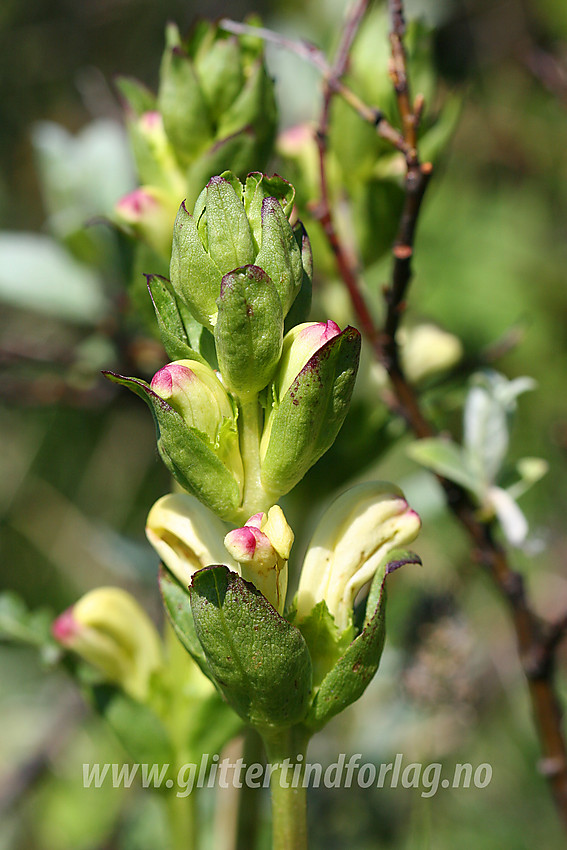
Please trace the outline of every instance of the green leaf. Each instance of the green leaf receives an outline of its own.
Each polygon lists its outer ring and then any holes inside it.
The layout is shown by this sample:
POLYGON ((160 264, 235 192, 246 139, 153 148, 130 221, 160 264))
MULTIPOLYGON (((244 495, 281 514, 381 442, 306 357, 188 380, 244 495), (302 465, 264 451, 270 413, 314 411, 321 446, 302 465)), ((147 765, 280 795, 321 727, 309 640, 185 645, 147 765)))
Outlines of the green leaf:
POLYGON ((163 461, 172 474, 182 486, 223 519, 231 519, 240 503, 240 488, 231 473, 214 452, 207 437, 194 428, 188 427, 181 415, 155 393, 147 383, 141 379, 125 377, 106 371, 102 373, 110 380, 126 387, 135 393, 147 403, 153 413, 157 431, 158 449, 163 461))
POLYGON ((508 453, 511 419, 516 410, 518 396, 535 388, 535 381, 527 376, 511 380, 493 370, 487 370, 473 376, 473 384, 467 396, 464 414, 464 434, 463 443, 470 465, 487 486, 496 482, 508 453))
POLYGON ((223 276, 230 271, 254 262, 255 251, 249 224, 242 201, 227 178, 215 175, 208 183, 206 194, 206 207, 204 213, 208 238, 208 252, 223 276))
POLYGON ((278 199, 283 208, 285 214, 288 219, 293 207, 295 196, 295 190, 291 183, 278 175, 268 176, 259 172, 254 172, 247 175, 246 179, 244 199, 245 208, 252 231, 256 249, 259 250, 262 240, 262 206, 265 199, 269 197, 278 199))
MULTIPOLYGON (((307 617, 297 625, 306 641, 312 661, 313 669, 313 686, 316 691, 325 677, 344 653, 354 637, 351 629, 347 629, 341 634, 337 628, 333 617, 329 612, 326 602, 323 600, 315 606, 307 617)), ((294 612, 292 611, 289 616, 290 622, 294 623, 294 612)))
POLYGON ((464 414, 464 434, 463 443, 469 465, 474 470, 485 486, 495 482, 507 455, 509 443, 509 424, 507 410, 494 395, 490 386, 479 385, 471 388, 467 396, 464 414))
POLYGON ((392 571, 407 563, 421 563, 420 559, 412 553, 402 552, 390 552, 374 577, 368 599, 364 628, 359 636, 355 638, 323 680, 315 696, 305 724, 313 730, 319 729, 334 716, 346 708, 360 697, 378 670, 385 640, 386 578, 392 571))
POLYGON ((193 359, 206 364, 207 362, 201 354, 191 346, 188 330, 184 321, 181 309, 169 280, 159 275, 147 275, 147 284, 155 311, 161 338, 165 349, 171 360, 193 359))
POLYGON ((238 176, 245 177, 247 173, 258 161, 256 136, 252 128, 247 126, 238 132, 220 140, 210 147, 190 165, 187 174, 187 203, 194 203, 202 189, 214 175, 218 175, 229 168, 238 176))
POLYGON ((180 45, 175 43, 178 38, 174 33, 175 28, 171 26, 168 28, 169 44, 164 53, 160 73, 160 81, 158 97, 158 107, 162 115, 165 129, 180 161, 188 166, 194 156, 199 153, 213 136, 213 128, 208 108, 192 63, 180 45))
POLYGON ((237 97, 244 81, 239 44, 235 37, 223 38, 221 37, 198 53, 195 60, 195 64, 202 91, 207 101, 213 120, 217 121, 232 104, 237 97))
POLYGON ((205 249, 201 241, 194 218, 182 202, 174 224, 170 273, 171 284, 176 294, 180 297, 200 323, 210 328, 217 311, 216 303, 220 290, 222 274, 205 249))
POLYGON ((302 262, 301 249, 296 239, 294 232, 280 203, 276 198, 268 197, 262 202, 261 217, 262 224, 261 235, 261 247, 255 261, 272 279, 281 300, 284 316, 286 316, 302 285, 304 272, 302 262))
POLYGON ((166 611, 175 632, 181 643, 194 659, 205 674, 212 679, 207 659, 201 644, 197 636, 190 600, 188 588, 182 586, 164 567, 160 567, 158 579, 160 590, 166 611))
POLYGON ((250 265, 225 275, 222 281, 220 297, 218 301, 218 316, 214 334, 220 369, 228 387, 236 393, 257 393, 267 385, 273 376, 281 355, 283 339, 283 319, 281 303, 274 284, 265 272, 257 266, 250 265))
POLYGON ((147 706, 132 699, 116 688, 106 684, 92 687, 92 697, 96 708, 113 730, 127 752, 135 762, 149 764, 165 764, 174 762, 174 755, 169 735, 160 718, 147 706))
POLYGON ((468 490, 478 495, 482 492, 482 483, 469 468, 467 459, 462 448, 454 442, 441 438, 427 438, 412 443, 407 449, 407 453, 413 460, 445 478, 459 484, 468 490))
POLYGON ((277 109, 275 101, 273 82, 267 73, 262 60, 258 59, 253 66, 247 81, 232 104, 220 117, 217 133, 221 137, 232 135, 246 126, 251 125, 256 128, 262 150, 263 157, 267 157, 275 136, 277 121, 277 109))
POLYGON ((275 402, 267 422, 267 445, 261 467, 262 483, 266 490, 281 495, 286 493, 302 479, 309 468, 324 454, 334 441, 347 413, 354 385, 360 354, 360 334, 356 329, 349 327, 321 347, 310 359, 293 382, 279 403, 275 402))
POLYGON ((135 78, 124 76, 120 76, 115 80, 115 84, 121 97, 125 100, 127 105, 136 116, 140 116, 144 113, 150 111, 155 111, 157 108, 157 103, 155 95, 148 88, 135 78))
POLYGON ((223 750, 227 743, 242 731, 242 719, 227 705, 220 693, 214 689, 205 699, 201 695, 198 700, 194 700, 188 708, 191 712, 190 725, 187 737, 187 747, 192 759, 195 763, 199 763, 202 755, 219 753, 223 750))
POLYGON ((313 258, 311 244, 301 220, 293 228, 295 237, 301 252, 301 257, 303 269, 303 276, 300 289, 285 319, 284 328, 284 336, 292 328, 309 320, 311 310, 312 296, 313 258))
POLYGON ((30 611, 24 602, 17 594, 7 591, 0 594, 0 640, 4 640, 27 644, 40 648, 45 647, 55 647, 55 643, 51 636, 51 626, 53 619, 51 613, 43 609, 35 611, 30 611))
POLYGON ((257 589, 224 566, 213 566, 199 571, 194 575, 190 595, 196 630, 215 680, 229 703, 245 721, 259 728, 281 728, 300 722, 306 713, 311 689, 311 661, 306 643, 298 629, 281 617, 257 589))

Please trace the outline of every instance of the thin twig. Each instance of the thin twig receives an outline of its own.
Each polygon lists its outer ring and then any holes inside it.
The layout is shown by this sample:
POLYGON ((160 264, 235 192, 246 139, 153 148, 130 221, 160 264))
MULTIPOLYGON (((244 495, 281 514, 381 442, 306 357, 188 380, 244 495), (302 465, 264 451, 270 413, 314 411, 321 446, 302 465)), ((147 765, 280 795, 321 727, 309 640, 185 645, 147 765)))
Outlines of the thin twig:
MULTIPOLYGON (((394 245, 392 279, 385 292, 386 317, 383 329, 378 333, 359 285, 358 270, 340 240, 334 226, 329 201, 325 164, 330 102, 334 93, 340 93, 340 86, 331 78, 327 78, 317 136, 320 158, 321 192, 321 220, 362 329, 388 372, 395 397, 393 407, 403 415, 417 437, 435 436, 436 430, 422 413, 418 397, 405 377, 400 363, 397 332, 412 274, 412 262, 415 233, 423 199, 432 171, 430 163, 420 163, 417 147, 417 132, 424 101, 418 97, 412 102, 407 71, 407 62, 403 40, 405 25, 402 0, 390 0, 392 61, 390 71, 396 93, 405 143, 406 166, 405 201, 397 238, 394 245)), ((554 682, 555 649, 567 631, 567 616, 547 632, 528 600, 522 576, 510 566, 507 554, 494 536, 495 524, 479 521, 475 505, 465 490, 440 477, 450 509, 467 531, 472 541, 474 558, 488 570, 501 594, 507 600, 516 636, 521 664, 527 681, 542 753, 540 769, 549 781, 560 817, 567 828, 567 755, 562 728, 562 713, 554 682)), ((347 61, 342 54, 339 71, 343 72, 347 61)))
POLYGON ((315 45, 306 40, 297 40, 288 38, 274 31, 261 27, 255 27, 224 18, 219 23, 219 27, 224 30, 239 35, 251 35, 294 53, 305 61, 315 66, 322 74, 324 80, 334 93, 338 93, 360 116, 364 120, 375 127, 377 134, 389 142, 405 155, 409 152, 403 135, 392 126, 379 109, 368 106, 347 86, 340 81, 329 64, 323 51, 315 45))
POLYGON ((352 7, 343 31, 343 36, 337 50, 335 59, 326 76, 323 85, 322 107, 315 135, 319 158, 320 202, 314 212, 320 223, 335 257, 340 274, 347 288, 362 330, 369 339, 373 340, 376 335, 374 321, 359 289, 356 258, 349 255, 338 235, 335 225, 330 201, 326 168, 326 161, 331 104, 333 96, 339 89, 339 79, 345 72, 348 62, 349 53, 368 6, 368 0, 362 0, 352 7))

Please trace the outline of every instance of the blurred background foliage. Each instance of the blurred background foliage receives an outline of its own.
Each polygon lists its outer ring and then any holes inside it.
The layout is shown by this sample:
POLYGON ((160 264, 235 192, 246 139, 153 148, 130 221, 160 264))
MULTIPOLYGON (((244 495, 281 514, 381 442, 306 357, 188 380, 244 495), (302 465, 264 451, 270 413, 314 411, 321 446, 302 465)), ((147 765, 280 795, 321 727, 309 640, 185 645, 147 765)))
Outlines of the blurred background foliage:
MULTIPOLYGON (((132 590, 159 621, 155 559, 142 534, 148 509, 170 486, 167 470, 158 462, 151 419, 138 400, 102 382, 101 367, 149 375, 164 362, 161 348, 128 310, 125 290, 133 257, 126 239, 94 219, 109 213, 115 200, 136 185, 112 77, 117 73, 137 76, 155 90, 166 20, 175 20, 184 32, 199 14, 239 18, 256 10, 272 28, 331 48, 344 7, 342 0, 273 3, 130 0, 4 0, 0 13, 0 365, 0 493, 2 586, 17 592, 31 609, 47 608, 56 614, 90 588, 115 583, 132 590)), ((462 338, 465 354, 461 366, 444 382, 428 382, 426 401, 441 423, 459 436, 466 375, 487 362, 512 377, 527 374, 537 379, 539 389, 520 400, 510 456, 537 455, 549 461, 549 475, 521 501, 531 527, 530 546, 514 554, 540 612, 553 619, 566 609, 567 403, 565 390, 567 294, 567 12, 563 0, 413 0, 407 12, 422 15, 435 32, 435 62, 447 90, 464 94, 459 125, 428 193, 417 240, 411 318, 433 320, 462 338)), ((320 789, 310 794, 313 848, 524 848, 565 846, 543 777, 536 772, 538 750, 506 610, 481 570, 471 565, 468 542, 446 512, 431 477, 407 458, 400 422, 386 423, 369 371, 363 371, 361 389, 331 461, 323 459, 285 505, 297 533, 296 559, 316 519, 311 504, 351 480, 354 471, 398 481, 425 521, 418 548, 425 568, 405 570, 391 585, 388 644, 381 673, 363 698, 314 742, 310 760, 335 761, 337 751, 363 752, 363 761, 388 762, 400 751, 405 761, 491 763, 494 777, 487 789, 442 789, 428 800, 416 789, 320 789)), ((142 789, 82 789, 82 762, 123 762, 126 756, 108 730, 84 706, 68 678, 33 649, 0 644, 0 762, 1 850, 167 847, 161 798, 142 789)), ((318 96, 316 72, 293 57, 270 47, 267 61, 276 80, 282 129, 314 116, 318 96)), ((314 316, 348 320, 348 307, 337 287, 324 287, 318 278, 314 316)), ((213 793, 202 800, 208 826, 203 847, 221 846, 223 817, 213 816, 213 793)), ((381 259, 364 276, 377 310, 389 263, 381 259)), ((217 792, 220 813, 232 805, 225 792, 217 792)))

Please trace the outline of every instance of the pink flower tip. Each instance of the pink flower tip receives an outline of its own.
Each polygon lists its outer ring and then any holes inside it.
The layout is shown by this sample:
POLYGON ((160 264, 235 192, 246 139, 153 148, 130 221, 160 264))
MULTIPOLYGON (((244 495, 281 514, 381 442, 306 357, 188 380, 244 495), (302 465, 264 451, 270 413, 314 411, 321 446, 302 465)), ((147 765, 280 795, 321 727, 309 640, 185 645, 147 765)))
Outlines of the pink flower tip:
POLYGON ((54 622, 51 629, 53 637, 60 643, 64 645, 70 644, 73 638, 77 635, 80 630, 80 626, 75 619, 72 606, 62 613, 54 622))
POLYGON ((254 527, 259 529, 263 520, 265 516, 264 512, 259 512, 249 518, 246 523, 244 527, 254 527))
POLYGON ((247 526, 243 526, 228 533, 225 539, 225 545, 230 553, 237 559, 252 559, 256 549, 257 540, 254 531, 258 530, 247 526))
POLYGON ((140 220, 153 208, 158 205, 156 199, 146 190, 140 187, 125 196, 118 201, 116 205, 116 210, 125 220, 135 222, 140 220))
POLYGON ((175 387, 189 382, 193 380, 195 376, 191 369, 185 366, 176 364, 168 364, 157 372, 152 379, 150 386, 152 390, 163 398, 167 398, 172 395, 175 387))
POLYGON ((140 118, 140 124, 142 128, 150 131, 161 125, 162 121, 162 117, 160 112, 156 110, 151 110, 142 114, 140 118))
POLYGON ((340 327, 333 321, 329 321, 314 324, 306 328, 301 331, 298 338, 309 342, 319 348, 331 339, 341 333, 340 327))

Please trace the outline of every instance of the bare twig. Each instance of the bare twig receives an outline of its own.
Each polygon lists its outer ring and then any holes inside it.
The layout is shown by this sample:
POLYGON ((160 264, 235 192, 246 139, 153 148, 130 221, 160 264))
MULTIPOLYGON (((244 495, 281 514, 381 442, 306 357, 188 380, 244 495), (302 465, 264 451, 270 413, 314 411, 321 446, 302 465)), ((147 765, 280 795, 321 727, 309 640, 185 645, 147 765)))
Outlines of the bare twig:
POLYGON ((322 106, 316 133, 316 139, 319 157, 320 202, 314 213, 320 222, 334 255, 341 277, 347 288, 362 330, 369 339, 373 340, 376 335, 374 321, 362 295, 358 283, 357 260, 347 252, 336 230, 329 193, 326 169, 326 161, 331 102, 334 94, 338 91, 339 79, 346 71, 349 53, 368 6, 368 0, 361 0, 353 6, 347 19, 333 65, 326 76, 323 86, 322 106))
MULTIPOLYGON (((318 214, 362 329, 389 375, 395 397, 391 407, 403 416, 417 437, 432 437, 437 432, 422 413, 418 397, 406 379, 400 363, 397 332, 411 280, 414 239, 422 203, 432 172, 432 164, 419 162, 417 134, 424 103, 419 94, 412 102, 404 43, 405 24, 402 0, 390 0, 392 58, 390 73, 396 93, 402 128, 401 133, 388 123, 379 109, 367 106, 340 79, 346 70, 349 52, 367 6, 365 0, 360 0, 351 9, 333 67, 321 51, 309 42, 289 40, 271 31, 223 20, 220 25, 231 32, 256 35, 291 51, 317 67, 324 77, 323 103, 316 136, 319 151, 321 195, 318 214), (386 317, 383 329, 379 331, 368 308, 360 286, 357 263, 342 243, 334 225, 326 173, 327 138, 331 100, 338 93, 364 120, 376 127, 377 134, 390 141, 394 148, 403 153, 406 161, 405 200, 398 233, 393 249, 393 266, 391 282, 385 291, 386 317)), ((555 650, 567 630, 567 618, 547 631, 529 603, 521 575, 511 567, 506 553, 494 536, 494 524, 478 520, 475 506, 466 491, 441 477, 449 508, 467 531, 472 541, 474 558, 489 571, 501 594, 508 602, 516 636, 520 658, 528 686, 543 757, 539 767, 549 781, 560 817, 567 829, 567 754, 562 729, 562 714, 554 682, 555 650)))
MULTIPOLYGON (((320 159, 321 194, 320 218, 361 326, 389 375, 395 397, 392 407, 403 416, 417 437, 434 437, 436 430, 423 415, 417 395, 406 379, 400 363, 397 332, 412 274, 412 262, 415 233, 423 199, 432 171, 430 163, 420 163, 417 146, 417 130, 423 107, 423 99, 418 97, 412 102, 407 71, 407 63, 403 39, 405 28, 402 0, 390 0, 392 61, 390 71, 397 98, 405 145, 395 144, 397 150, 404 150, 406 162, 405 200, 398 233, 393 248, 393 265, 391 283, 385 290, 386 316, 383 329, 378 332, 359 285, 358 270, 335 230, 330 206, 325 165, 330 103, 334 93, 341 93, 340 84, 331 76, 327 76, 317 136, 320 159)), ((501 595, 507 600, 516 636, 521 664, 527 681, 542 753, 540 768, 549 781, 560 817, 567 828, 567 755, 562 728, 562 714, 554 682, 555 649, 567 631, 567 617, 546 632, 539 618, 529 603, 521 575, 511 567, 506 552, 494 537, 494 524, 479 520, 475 506, 466 492, 448 480, 440 478, 449 508, 467 531, 473 544, 473 557, 489 571, 501 595)), ((334 73, 344 73, 348 59, 340 47, 334 73)))
MULTIPOLYGON (((408 154, 407 145, 403 135, 390 124, 379 109, 368 106, 347 86, 342 83, 329 64, 323 51, 315 45, 306 40, 296 40, 288 38, 266 28, 255 27, 224 18, 219 23, 220 28, 235 34, 255 36, 293 53, 316 67, 322 73, 323 78, 334 93, 338 93, 360 116, 363 120, 373 125, 379 135, 403 153, 408 154)), ((355 21, 353 27, 354 33, 358 25, 355 21)))
POLYGON ((564 107, 567 106, 567 69, 556 56, 535 45, 526 45, 526 49, 521 51, 519 58, 528 69, 552 95, 560 101, 564 107))

